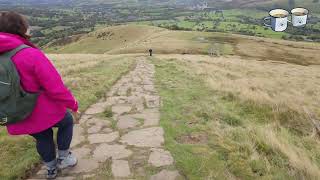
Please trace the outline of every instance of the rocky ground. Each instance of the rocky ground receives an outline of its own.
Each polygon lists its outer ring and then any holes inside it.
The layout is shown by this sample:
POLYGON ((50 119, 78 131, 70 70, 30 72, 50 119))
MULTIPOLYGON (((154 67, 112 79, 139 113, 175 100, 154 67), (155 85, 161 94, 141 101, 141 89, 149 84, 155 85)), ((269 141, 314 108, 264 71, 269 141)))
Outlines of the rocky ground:
MULTIPOLYGON (((78 165, 74 168, 63 170, 60 174, 58 179, 68 180, 79 179, 139 179, 162 180, 168 180, 183 179, 175 168, 174 164, 174 160, 169 151, 166 151, 163 146, 164 142, 164 130, 159 126, 160 116, 159 110, 161 102, 154 85, 154 77, 155 69, 153 65, 143 58, 139 58, 135 69, 118 81, 106 95, 106 97, 90 107, 81 118, 80 124, 75 126, 74 133, 74 139, 72 143, 72 150, 79 160, 78 165), (105 176, 101 176, 101 171, 111 171, 109 172, 104 172, 105 176), (108 168, 102 169, 107 166, 108 168)), ((45 177, 46 171, 43 166, 31 179, 41 179, 45 177)))

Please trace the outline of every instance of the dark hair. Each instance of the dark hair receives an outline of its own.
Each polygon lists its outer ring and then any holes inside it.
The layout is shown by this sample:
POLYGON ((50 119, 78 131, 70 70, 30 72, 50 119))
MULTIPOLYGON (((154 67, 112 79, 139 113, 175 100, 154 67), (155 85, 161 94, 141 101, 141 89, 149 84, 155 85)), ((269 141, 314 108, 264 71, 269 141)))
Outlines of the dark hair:
POLYGON ((28 32, 29 25, 25 17, 24 16, 20 14, 15 12, 10 11, 8 12, 0 12, 0 32, 3 32, 18 35, 24 38, 29 39, 31 35, 27 35, 27 30, 28 32))

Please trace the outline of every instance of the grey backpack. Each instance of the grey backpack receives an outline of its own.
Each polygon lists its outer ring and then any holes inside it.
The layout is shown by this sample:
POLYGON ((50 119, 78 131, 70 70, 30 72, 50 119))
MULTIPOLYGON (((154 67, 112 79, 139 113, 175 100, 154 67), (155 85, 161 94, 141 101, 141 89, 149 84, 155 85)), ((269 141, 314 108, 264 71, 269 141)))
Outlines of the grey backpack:
POLYGON ((25 92, 22 88, 20 84, 20 78, 14 64, 11 59, 15 54, 21 50, 27 48, 31 48, 26 45, 22 45, 9 52, 3 53, 5 54, 0 54, 0 126, 4 126, 16 123, 23 120, 32 113, 35 106, 37 100, 38 94, 32 94, 25 92))

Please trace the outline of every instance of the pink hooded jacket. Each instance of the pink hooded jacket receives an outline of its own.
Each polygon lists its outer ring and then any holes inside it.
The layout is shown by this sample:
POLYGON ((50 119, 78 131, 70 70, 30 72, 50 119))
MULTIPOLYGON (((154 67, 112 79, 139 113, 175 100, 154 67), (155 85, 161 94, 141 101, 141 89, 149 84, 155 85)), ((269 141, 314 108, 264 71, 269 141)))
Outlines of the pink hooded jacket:
POLYGON ((0 54, 7 52, 14 49, 23 44, 33 47, 24 49, 18 52, 12 59, 20 75, 21 80, 21 84, 25 91, 33 93, 40 93, 35 107, 30 116, 18 123, 6 126, 9 134, 14 135, 35 134, 43 131, 53 126, 63 119, 68 108, 74 111, 78 111, 78 104, 77 102, 71 93, 65 86, 60 75, 47 57, 38 48, 22 37, 16 35, 0 32, 0 54))

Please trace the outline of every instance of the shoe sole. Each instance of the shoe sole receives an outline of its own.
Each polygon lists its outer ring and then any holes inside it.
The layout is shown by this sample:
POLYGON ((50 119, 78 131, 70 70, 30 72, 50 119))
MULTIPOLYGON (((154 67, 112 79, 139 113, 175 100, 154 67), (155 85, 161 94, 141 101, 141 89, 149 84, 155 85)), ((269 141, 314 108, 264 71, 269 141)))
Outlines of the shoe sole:
POLYGON ((75 165, 76 167, 78 163, 78 159, 75 164, 70 166, 64 167, 61 168, 61 166, 60 168, 58 164, 58 169, 61 170, 62 170, 75 167, 75 165))
POLYGON ((57 179, 56 178, 58 177, 58 173, 55 177, 46 177, 47 180, 57 179))
POLYGON ((49 180, 56 179, 57 177, 58 176, 50 178, 47 177, 46 179, 49 180))

